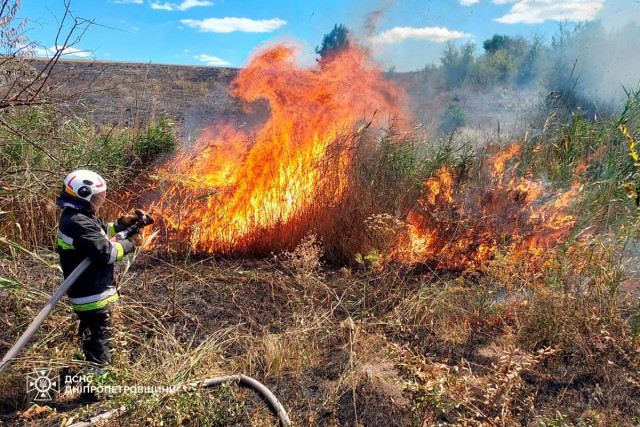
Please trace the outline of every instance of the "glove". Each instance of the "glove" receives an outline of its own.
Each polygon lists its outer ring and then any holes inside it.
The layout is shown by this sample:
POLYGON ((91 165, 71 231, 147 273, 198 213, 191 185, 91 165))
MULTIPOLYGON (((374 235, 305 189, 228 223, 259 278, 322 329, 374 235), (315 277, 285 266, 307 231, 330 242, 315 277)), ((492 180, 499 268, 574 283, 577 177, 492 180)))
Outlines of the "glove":
POLYGON ((143 239, 141 234, 139 233, 134 233, 136 234, 129 235, 127 239, 133 243, 136 247, 140 247, 143 243, 143 239))
POLYGON ((125 227, 129 227, 133 225, 141 218, 149 214, 146 213, 146 212, 141 209, 135 209, 134 212, 123 215, 120 220, 121 224, 125 226, 125 227))

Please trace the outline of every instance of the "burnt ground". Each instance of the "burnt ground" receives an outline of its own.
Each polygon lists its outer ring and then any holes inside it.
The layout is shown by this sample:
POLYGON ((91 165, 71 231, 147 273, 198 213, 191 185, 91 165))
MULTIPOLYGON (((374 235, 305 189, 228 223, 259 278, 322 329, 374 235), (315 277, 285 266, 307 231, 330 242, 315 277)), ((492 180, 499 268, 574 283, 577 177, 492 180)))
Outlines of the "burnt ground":
MULTIPOLYGON (((329 268, 311 260, 301 266, 282 257, 235 260, 201 256, 170 255, 158 249, 141 253, 124 275, 125 264, 118 265, 121 302, 115 310, 115 348, 111 384, 162 385, 183 384, 216 376, 241 373, 265 383, 283 403, 295 425, 324 426, 348 425, 381 426, 409 426, 421 419, 427 425, 466 425, 479 425, 490 416, 496 416, 496 425, 530 425, 567 420, 579 420, 587 425, 629 425, 640 417, 640 382, 634 355, 638 353, 637 341, 625 339, 626 328, 591 315, 593 308, 565 316, 570 309, 553 293, 525 306, 518 302, 500 312, 487 299, 490 293, 472 284, 480 277, 397 267, 374 273, 362 267, 329 268), (544 337, 554 318, 560 318, 561 338, 569 341, 526 349, 532 336, 544 337)), ((254 392, 231 386, 167 398, 148 396, 119 396, 95 406, 85 406, 67 395, 58 395, 53 402, 36 409, 27 397, 23 375, 39 367, 50 367, 56 372, 82 369, 78 361, 77 320, 65 302, 52 313, 17 363, 0 377, 0 421, 7 425, 60 425, 72 418, 77 421, 122 404, 135 408, 111 424, 171 425, 208 422, 213 425, 276 425, 278 421, 254 392)), ((0 328, 0 353, 5 353, 44 303, 61 278, 46 262, 55 263, 57 256, 41 250, 42 261, 26 255, 4 256, 0 261, 3 276, 16 282, 13 287, 3 284, 0 302, 0 318, 8 328, 0 328)))
MULTIPOLYGON (((354 324, 345 308, 339 306, 328 290, 312 285, 277 261, 194 259, 171 259, 156 253, 140 255, 121 285, 122 302, 116 315, 119 338, 116 344, 118 370, 129 361, 131 370, 156 369, 158 361, 149 356, 151 348, 162 342, 175 341, 175 359, 182 357, 217 334, 223 345, 204 355, 210 360, 189 374, 187 380, 194 381, 226 372, 250 375, 265 383, 283 403, 296 423, 315 425, 352 425, 356 422, 371 426, 411 425, 407 399, 396 382, 398 371, 386 355, 383 329, 354 324), (271 337, 280 341, 276 349, 269 347, 271 337), (141 358, 149 359, 140 365, 141 358)), ((62 419, 95 413, 98 406, 86 410, 83 405, 67 397, 59 397, 49 406, 56 412, 34 413, 26 396, 21 374, 36 366, 53 366, 59 369, 73 359, 78 350, 78 340, 73 336, 78 323, 66 304, 61 304, 46 322, 30 349, 23 352, 24 360, 17 363, 2 380, 0 399, 0 420, 9 425, 59 425, 62 419)), ((0 353, 5 353, 44 302, 42 296, 29 303, 5 292, 0 310, 1 319, 12 327, 1 329, 0 353)), ((224 420, 235 425, 273 424, 275 420, 266 407, 251 391, 234 392, 233 401, 244 406, 242 412, 224 420)), ((20 263, 12 262, 21 281, 47 290, 60 276, 37 261, 22 259, 20 263)), ((340 271, 326 270, 322 282, 335 284, 334 292, 345 292, 350 281, 340 271)), ((134 372, 131 377, 144 377, 144 373, 134 372)))
MULTIPOLYGON (((193 141, 204 128, 215 120, 227 120, 233 123, 242 119, 242 106, 228 95, 229 84, 238 73, 238 69, 213 67, 82 60, 59 60, 51 75, 51 85, 56 88, 53 92, 54 96, 64 101, 57 104, 60 109, 78 116, 94 126, 107 129, 144 127, 150 122, 167 119, 178 125, 183 142, 193 141)), ((33 58, 32 65, 36 68, 44 66, 44 60, 33 58)))

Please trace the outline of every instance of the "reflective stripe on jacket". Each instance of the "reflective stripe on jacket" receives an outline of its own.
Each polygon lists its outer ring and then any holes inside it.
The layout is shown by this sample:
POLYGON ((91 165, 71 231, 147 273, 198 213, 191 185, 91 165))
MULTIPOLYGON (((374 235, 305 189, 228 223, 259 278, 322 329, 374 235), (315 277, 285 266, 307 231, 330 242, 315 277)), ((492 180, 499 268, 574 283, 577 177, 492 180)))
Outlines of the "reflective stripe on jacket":
POLYGON ((107 239, 126 228, 117 221, 111 224, 106 224, 89 209, 75 209, 67 207, 62 210, 58 232, 58 251, 65 279, 72 272, 85 257, 89 256, 92 262, 87 269, 71 287, 67 294, 75 311, 87 311, 102 308, 119 298, 114 287, 113 264, 135 249, 134 244, 127 240, 116 242, 111 242, 107 239))

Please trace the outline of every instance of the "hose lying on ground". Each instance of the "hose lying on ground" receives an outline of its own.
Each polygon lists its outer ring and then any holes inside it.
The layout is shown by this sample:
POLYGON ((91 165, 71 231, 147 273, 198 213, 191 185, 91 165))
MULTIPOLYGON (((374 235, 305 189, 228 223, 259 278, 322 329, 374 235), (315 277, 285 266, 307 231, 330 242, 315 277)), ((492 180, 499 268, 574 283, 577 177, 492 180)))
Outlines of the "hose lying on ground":
MULTIPOLYGON (((87 257, 70 275, 57 290, 20 338, 5 356, 0 364, 0 373, 6 369, 15 359, 19 353, 26 345, 30 340, 48 315, 68 289, 90 264, 91 260, 87 257)), ((230 376, 218 377, 207 379, 203 381, 191 383, 180 387, 170 395, 183 391, 188 391, 194 388, 201 387, 208 387, 221 384, 221 383, 234 381, 242 385, 250 387, 261 394, 267 401, 271 407, 277 414, 283 427, 290 427, 290 421, 284 408, 278 400, 268 388, 253 378, 242 375, 232 375, 230 376)), ((88 422, 76 423, 69 427, 90 426, 103 420, 109 419, 127 410, 127 407, 122 406, 94 417, 88 422)))
MULTIPOLYGON (((3 358, 0 364, 0 373, 10 366, 20 352, 31 339, 48 315, 71 286, 88 267, 91 263, 91 259, 87 256, 73 271, 51 297, 45 306, 39 313, 14 345, 3 358)), ((211 378, 181 386, 176 390, 167 395, 172 395, 179 392, 191 390, 200 387, 209 387, 233 381, 253 389, 263 396, 278 416, 283 427, 289 427, 291 423, 284 407, 267 387, 253 378, 242 375, 231 375, 220 377, 211 378)), ((107 420, 127 411, 126 406, 122 406, 98 415, 85 422, 76 423, 68 427, 91 426, 103 420, 107 420)), ((149 218, 145 223, 140 222, 118 234, 119 239, 123 239, 146 225, 153 223, 149 218)), ((147 239, 146 244, 155 236, 157 232, 147 239)))
MULTIPOLYGON (((216 386, 226 382, 238 382, 239 385, 247 386, 255 390, 263 396, 278 416, 282 427, 290 427, 291 423, 287 413, 282 405, 275 396, 268 388, 258 381, 250 377, 243 375, 231 375, 227 376, 210 378, 199 382, 195 382, 184 385, 173 391, 168 393, 168 395, 173 395, 180 392, 189 391, 196 388, 216 386)), ((93 417, 88 421, 73 424, 67 427, 86 427, 91 426, 99 422, 110 419, 127 411, 127 406, 121 406, 93 417)))

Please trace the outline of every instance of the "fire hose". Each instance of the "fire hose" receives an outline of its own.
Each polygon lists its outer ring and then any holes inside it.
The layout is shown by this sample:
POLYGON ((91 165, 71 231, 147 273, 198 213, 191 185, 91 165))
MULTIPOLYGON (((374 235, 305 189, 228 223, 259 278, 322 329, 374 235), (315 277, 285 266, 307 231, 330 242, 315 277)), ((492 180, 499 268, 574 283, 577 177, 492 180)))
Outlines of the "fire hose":
MULTIPOLYGON (((62 283, 11 349, 7 353, 0 363, 0 373, 10 366, 23 348, 27 345, 49 314, 75 281, 82 275, 92 262, 87 256, 62 283)), ((244 375, 231 375, 227 376, 211 378, 181 386, 169 395, 199 387, 209 387, 228 382, 234 382, 252 388, 263 396, 278 416, 283 427, 289 427, 291 423, 285 409, 272 392, 260 382, 244 375)), ((153 219, 149 215, 145 215, 135 224, 115 235, 110 241, 123 240, 139 231, 144 227, 153 223, 153 219)), ((128 409, 124 406, 120 407, 93 417, 87 422, 74 423, 71 427, 90 426, 98 422, 109 419, 122 413, 128 409)))
MULTIPOLYGON (((251 388, 263 396, 278 417, 282 427, 291 427, 291 422, 285 409, 272 392, 268 388, 258 381, 250 377, 243 375, 230 375, 228 376, 209 378, 199 382, 194 382, 180 387, 176 390, 168 393, 170 395, 185 391, 189 391, 195 389, 215 386, 227 382, 236 382, 241 385, 251 388)), ((119 407, 95 416, 88 421, 75 423, 67 427, 88 427, 122 414, 127 411, 127 407, 123 405, 119 407)))

